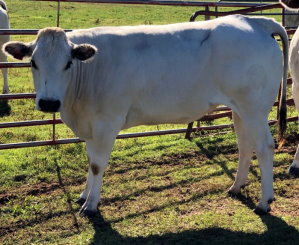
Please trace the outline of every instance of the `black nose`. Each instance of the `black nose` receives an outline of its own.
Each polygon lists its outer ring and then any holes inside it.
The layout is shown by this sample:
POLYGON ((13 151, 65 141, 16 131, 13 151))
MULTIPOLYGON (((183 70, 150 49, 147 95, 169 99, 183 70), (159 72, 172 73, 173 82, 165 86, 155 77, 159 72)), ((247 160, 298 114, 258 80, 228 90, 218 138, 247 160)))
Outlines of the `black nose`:
POLYGON ((61 104, 59 100, 44 99, 40 99, 38 103, 40 110, 44 112, 58 112, 60 105, 61 104))

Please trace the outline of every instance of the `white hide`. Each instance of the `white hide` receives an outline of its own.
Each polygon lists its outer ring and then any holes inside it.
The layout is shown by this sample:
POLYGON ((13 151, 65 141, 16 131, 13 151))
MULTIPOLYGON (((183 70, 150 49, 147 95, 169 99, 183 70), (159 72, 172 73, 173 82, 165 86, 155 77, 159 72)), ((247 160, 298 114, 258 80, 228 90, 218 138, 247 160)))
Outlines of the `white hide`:
MULTIPOLYGON (((0 0, 0 29, 9 29, 9 21, 7 13, 7 9, 6 5, 4 1, 0 0)), ((4 82, 3 87, 3 93, 9 93, 8 78, 8 70, 5 68, 1 68, 4 82)), ((8 42, 9 40, 9 36, 5 35, 0 35, 0 47, 2 47, 4 43, 8 42)), ((7 62, 7 58, 5 54, 1 51, 0 52, 0 62, 7 62)))
POLYGON ((277 33, 281 36, 285 48, 288 47, 287 36, 283 27, 272 19, 248 17, 234 15, 203 22, 184 23, 158 26, 107 27, 73 31, 65 34, 61 29, 46 29, 40 32, 36 41, 27 45, 27 54, 15 54, 21 43, 9 43, 4 47, 7 52, 21 59, 23 55, 31 56, 34 61, 33 75, 37 96, 37 108, 40 100, 61 101, 60 113, 63 120, 81 139, 85 140, 90 163, 87 185, 80 198, 85 201, 81 211, 86 213, 95 211, 99 202, 102 179, 116 137, 120 130, 138 125, 170 123, 188 123, 199 118, 219 105, 226 105, 233 109, 235 128, 237 133, 240 158, 236 179, 229 191, 237 194, 246 182, 250 161, 254 151, 257 155, 261 171, 262 187, 262 197, 257 208, 265 212, 269 211, 269 203, 273 198, 273 157, 274 143, 267 122, 267 117, 278 93, 279 86, 283 78, 285 87, 287 64, 283 65, 283 60, 287 60, 287 49, 283 59, 281 49, 271 34, 277 33), (70 68, 66 69, 77 44, 91 44, 90 49, 97 51, 92 60, 85 62, 73 58, 70 68))
MULTIPOLYGON (((297 111, 299 112, 299 28, 298 28, 295 33, 292 39, 290 46, 290 54, 289 65, 292 78, 292 91, 293 97, 297 111)), ((299 145, 297 148, 297 153, 296 151, 295 157, 291 166, 291 168, 298 169, 299 171, 299 145)))

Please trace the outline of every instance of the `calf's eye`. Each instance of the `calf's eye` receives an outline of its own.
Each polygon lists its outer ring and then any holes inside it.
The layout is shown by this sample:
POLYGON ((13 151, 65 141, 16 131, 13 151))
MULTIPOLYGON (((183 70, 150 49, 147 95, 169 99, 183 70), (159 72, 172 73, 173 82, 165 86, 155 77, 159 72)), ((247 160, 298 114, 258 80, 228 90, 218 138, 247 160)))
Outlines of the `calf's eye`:
POLYGON ((66 65, 64 70, 68 70, 71 66, 72 65, 72 61, 69 61, 66 65))

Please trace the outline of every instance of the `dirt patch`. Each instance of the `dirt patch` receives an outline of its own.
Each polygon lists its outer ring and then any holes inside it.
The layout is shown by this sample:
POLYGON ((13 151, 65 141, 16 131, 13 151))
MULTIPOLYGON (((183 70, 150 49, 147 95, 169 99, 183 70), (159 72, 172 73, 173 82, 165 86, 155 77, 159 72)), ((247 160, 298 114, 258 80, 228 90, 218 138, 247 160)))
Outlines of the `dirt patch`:
MULTIPOLYGON (((16 187, 0 192, 0 205, 3 205, 11 200, 19 198, 23 196, 29 196, 27 195, 38 196, 44 194, 49 194, 61 188, 59 182, 55 182, 49 183, 42 182, 37 184, 20 186, 21 187, 16 187)), ((149 165, 162 165, 166 164, 171 165, 175 165, 182 164, 182 161, 188 159, 188 161, 196 161, 207 160, 203 155, 193 152, 188 153, 178 154, 170 156, 166 156, 161 160, 149 159, 141 163, 139 162, 137 163, 139 167, 145 168, 149 165)), ((64 183, 65 186, 76 186, 81 185, 86 181, 85 177, 79 179, 73 180, 65 180, 64 183)), ((120 173, 128 171, 128 169, 121 170, 117 170, 113 169, 113 164, 111 168, 105 173, 109 175, 111 174, 120 173)), ((128 164, 124 164, 125 167, 128 168, 128 164)))
MULTIPOLYGON (((22 186, 17 188, 11 189, 9 191, 5 191, 1 193, 0 194, 0 205, 8 202, 13 199, 19 198, 23 196, 29 196, 27 195, 38 196, 44 194, 49 194, 61 188, 60 184, 58 182, 54 182, 52 183, 38 183, 38 184, 22 186)), ((68 181, 63 185, 70 186, 79 185, 83 184, 85 180, 83 178, 76 180, 68 181)))

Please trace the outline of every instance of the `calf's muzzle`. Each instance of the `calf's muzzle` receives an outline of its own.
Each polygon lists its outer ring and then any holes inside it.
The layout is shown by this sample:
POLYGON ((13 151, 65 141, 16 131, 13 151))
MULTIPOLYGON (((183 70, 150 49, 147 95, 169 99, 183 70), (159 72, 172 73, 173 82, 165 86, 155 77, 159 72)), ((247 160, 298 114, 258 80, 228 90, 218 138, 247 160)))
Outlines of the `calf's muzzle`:
POLYGON ((60 107, 61 103, 59 100, 47 99, 41 99, 38 101, 38 105, 41 111, 46 112, 52 112, 50 113, 58 112, 60 107))

